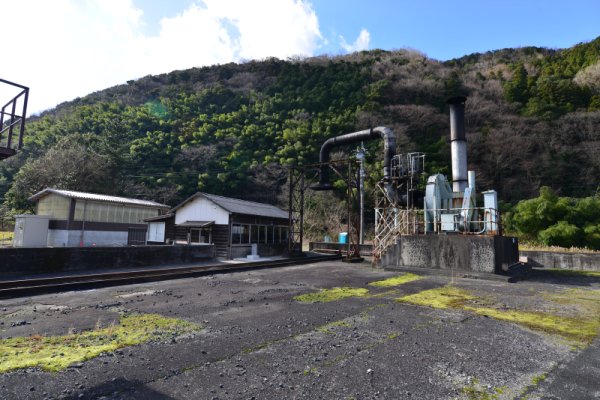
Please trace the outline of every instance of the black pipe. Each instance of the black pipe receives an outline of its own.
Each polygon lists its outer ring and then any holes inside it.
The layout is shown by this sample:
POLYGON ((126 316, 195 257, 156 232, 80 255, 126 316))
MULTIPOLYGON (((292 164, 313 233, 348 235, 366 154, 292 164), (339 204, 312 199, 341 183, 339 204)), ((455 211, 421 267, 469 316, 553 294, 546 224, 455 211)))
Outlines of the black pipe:
POLYGON ((378 127, 330 138, 324 142, 320 150, 320 164, 322 162, 320 174, 320 184, 311 188, 315 190, 330 190, 334 187, 330 184, 329 177, 329 169, 330 153, 333 148, 336 147, 373 139, 380 138, 384 140, 384 157, 383 180, 386 184, 386 190, 390 196, 394 196, 391 184, 391 171, 392 159, 395 155, 396 143, 396 137, 392 130, 386 127, 378 127))

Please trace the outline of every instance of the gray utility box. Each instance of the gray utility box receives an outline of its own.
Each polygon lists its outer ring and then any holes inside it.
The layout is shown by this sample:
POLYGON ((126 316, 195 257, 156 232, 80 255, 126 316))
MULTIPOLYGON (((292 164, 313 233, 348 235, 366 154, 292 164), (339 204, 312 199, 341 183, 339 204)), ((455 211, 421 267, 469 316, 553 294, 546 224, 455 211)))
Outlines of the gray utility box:
POLYGON ((13 242, 13 247, 46 247, 48 238, 48 229, 50 217, 49 216, 29 215, 17 215, 15 218, 15 226, 13 242))

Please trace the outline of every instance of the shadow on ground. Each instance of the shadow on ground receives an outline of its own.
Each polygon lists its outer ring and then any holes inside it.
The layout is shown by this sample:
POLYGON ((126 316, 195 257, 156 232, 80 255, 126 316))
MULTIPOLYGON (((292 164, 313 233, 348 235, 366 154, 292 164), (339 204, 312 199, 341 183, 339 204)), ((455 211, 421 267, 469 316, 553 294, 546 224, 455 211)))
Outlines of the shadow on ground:
POLYGON ((144 383, 136 380, 130 380, 122 378, 117 379, 106 382, 100 385, 95 386, 74 394, 66 398, 70 400, 81 399, 96 399, 100 397, 108 399, 123 399, 132 398, 150 400, 175 400, 175 398, 156 391, 147 387, 144 383))
POLYGON ((530 282, 534 282, 555 284, 581 286, 590 286, 600 284, 600 275, 591 274, 586 271, 560 270, 539 269, 535 268, 528 273, 526 277, 521 278, 521 280, 525 280, 530 282))

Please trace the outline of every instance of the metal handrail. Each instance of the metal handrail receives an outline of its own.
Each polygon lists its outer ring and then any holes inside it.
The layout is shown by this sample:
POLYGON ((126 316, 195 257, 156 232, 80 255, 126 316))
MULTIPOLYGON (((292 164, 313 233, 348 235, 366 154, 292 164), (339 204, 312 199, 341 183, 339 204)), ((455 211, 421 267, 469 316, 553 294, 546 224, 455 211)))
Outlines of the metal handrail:
POLYGON ((0 109, 0 147, 13 150, 18 150, 22 148, 23 144, 23 137, 24 133, 28 99, 29 92, 29 88, 0 78, 0 82, 9 85, 19 88, 21 91, 3 106, 0 109), (19 124, 18 142, 17 147, 13 146, 13 136, 14 128, 19 124), (2 145, 2 134, 8 130, 6 145, 2 145), (22 100, 22 107, 19 111, 21 112, 17 114, 17 105, 20 100, 22 100), (10 111, 5 110, 10 107, 10 111), (6 121, 4 116, 8 117, 6 121))

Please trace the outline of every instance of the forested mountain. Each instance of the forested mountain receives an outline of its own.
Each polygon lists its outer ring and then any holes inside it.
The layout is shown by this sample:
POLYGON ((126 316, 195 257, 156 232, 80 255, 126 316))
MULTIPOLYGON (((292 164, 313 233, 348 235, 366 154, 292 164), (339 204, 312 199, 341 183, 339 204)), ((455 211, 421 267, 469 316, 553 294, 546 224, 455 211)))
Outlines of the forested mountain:
MULTIPOLYGON (((152 199, 173 205, 197 190, 260 201, 274 201, 286 182, 286 165, 316 162, 321 143, 328 137, 382 125, 392 128, 398 136, 398 152, 426 151, 428 171, 449 173, 449 118, 445 101, 450 95, 467 94, 466 118, 469 168, 476 170, 479 189, 496 188, 504 201, 511 202, 536 196, 541 185, 549 186, 560 196, 591 196, 598 190, 600 170, 600 38, 565 50, 534 48, 506 49, 440 62, 411 50, 359 52, 345 56, 287 60, 272 59, 192 69, 138 79, 65 103, 28 121, 24 151, 0 164, 0 198, 4 198, 2 212, 6 215, 30 209, 27 197, 46 186, 152 199)), ((369 167, 375 181, 380 170, 381 143, 369 143, 369 167)))

